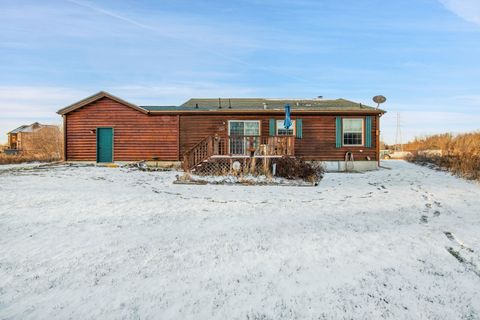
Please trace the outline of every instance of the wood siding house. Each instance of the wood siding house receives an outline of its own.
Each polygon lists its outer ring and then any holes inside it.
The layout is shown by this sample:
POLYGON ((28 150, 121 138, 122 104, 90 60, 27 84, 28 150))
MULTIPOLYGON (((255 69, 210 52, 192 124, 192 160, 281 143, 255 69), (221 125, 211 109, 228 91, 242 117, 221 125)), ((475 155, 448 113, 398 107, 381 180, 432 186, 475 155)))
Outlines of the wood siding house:
POLYGON ((59 127, 54 125, 47 125, 36 122, 29 125, 23 125, 7 133, 8 138, 6 150, 10 152, 35 153, 41 148, 40 144, 44 142, 45 137, 55 137, 55 135, 59 133, 59 127))
POLYGON ((335 164, 344 162, 348 152, 356 162, 365 162, 368 168, 375 168, 379 159, 379 134, 380 118, 385 111, 342 99, 332 100, 317 99, 313 100, 237 99, 191 99, 179 106, 137 106, 105 92, 101 92, 58 111, 64 118, 65 146, 65 160, 70 161, 93 161, 102 162, 147 160, 186 161, 190 167, 208 159, 223 157, 280 157, 286 155, 300 157, 306 160, 316 160, 335 164), (293 125, 288 130, 283 126, 285 103, 290 105, 293 125))

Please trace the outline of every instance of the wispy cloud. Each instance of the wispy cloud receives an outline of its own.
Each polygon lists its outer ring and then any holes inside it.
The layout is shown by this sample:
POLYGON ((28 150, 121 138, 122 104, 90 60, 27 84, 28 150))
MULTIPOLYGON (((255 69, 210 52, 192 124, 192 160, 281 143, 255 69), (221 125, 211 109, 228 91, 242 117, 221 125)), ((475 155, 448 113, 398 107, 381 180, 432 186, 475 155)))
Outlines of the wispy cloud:
POLYGON ((200 81, 196 82, 192 81, 169 81, 168 83, 141 85, 125 85, 113 87, 109 89, 114 93, 121 93, 120 96, 136 104, 151 105, 178 105, 190 98, 195 97, 243 97, 254 96, 258 94, 258 89, 251 87, 247 87, 211 82, 200 81))
POLYGON ((480 0, 439 0, 445 7, 456 15, 465 20, 475 24, 480 25, 480 0))
MULTIPOLYGON (((182 42, 185 47, 198 50, 199 49, 207 53, 217 57, 223 60, 256 70, 258 70, 282 76, 296 81, 305 82, 310 81, 303 77, 288 73, 283 72, 265 65, 256 64, 251 62, 246 59, 236 57, 232 54, 227 54, 217 49, 213 49, 209 46, 201 45, 201 42, 195 41, 188 41, 184 37, 180 37, 166 31, 162 28, 158 28, 153 25, 147 24, 142 21, 128 17, 124 14, 117 13, 109 9, 106 9, 89 3, 84 1, 72 0, 67 0, 67 1, 95 12, 117 19, 134 26, 148 31, 155 35, 176 40, 182 42)), ((198 37, 202 42, 215 35, 213 33, 207 37, 198 37)))
POLYGON ((0 143, 6 142, 6 133, 20 125, 32 123, 37 121, 49 124, 59 124, 62 120, 55 112, 62 107, 70 104, 88 95, 86 92, 67 88, 53 87, 5 86, 0 86, 0 143))

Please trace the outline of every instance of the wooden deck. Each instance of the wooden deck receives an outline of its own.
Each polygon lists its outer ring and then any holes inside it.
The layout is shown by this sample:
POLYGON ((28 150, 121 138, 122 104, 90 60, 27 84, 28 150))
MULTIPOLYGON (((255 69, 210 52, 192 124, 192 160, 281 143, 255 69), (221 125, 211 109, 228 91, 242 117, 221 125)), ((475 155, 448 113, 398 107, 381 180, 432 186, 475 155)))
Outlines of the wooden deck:
POLYGON ((189 170, 209 159, 240 158, 279 158, 285 156, 294 156, 295 144, 295 136, 230 136, 228 137, 210 136, 205 138, 184 155, 184 169, 189 170))

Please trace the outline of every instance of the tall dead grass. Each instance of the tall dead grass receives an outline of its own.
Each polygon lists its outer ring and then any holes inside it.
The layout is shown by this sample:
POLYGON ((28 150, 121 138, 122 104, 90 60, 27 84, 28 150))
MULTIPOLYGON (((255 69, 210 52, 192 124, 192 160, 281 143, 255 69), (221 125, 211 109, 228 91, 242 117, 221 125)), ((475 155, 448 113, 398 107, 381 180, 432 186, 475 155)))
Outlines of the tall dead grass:
POLYGON ((480 180, 480 132, 467 133, 457 135, 449 134, 440 134, 416 139, 405 146, 405 149, 412 152, 413 156, 411 161, 423 163, 433 163, 439 167, 450 171, 457 175, 473 180, 480 180), (442 152, 427 152, 431 150, 437 150, 442 152))

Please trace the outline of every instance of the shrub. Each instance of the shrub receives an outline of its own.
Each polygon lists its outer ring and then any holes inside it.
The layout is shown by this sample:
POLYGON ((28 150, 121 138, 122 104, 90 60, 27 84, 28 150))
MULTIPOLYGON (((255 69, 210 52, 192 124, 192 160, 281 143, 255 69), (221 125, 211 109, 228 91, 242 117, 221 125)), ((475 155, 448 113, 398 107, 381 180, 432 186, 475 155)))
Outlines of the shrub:
POLYGON ((284 156, 276 161, 276 176, 282 177, 288 179, 301 179, 310 182, 315 183, 319 181, 323 178, 324 172, 324 168, 320 164, 314 163, 309 163, 304 161, 303 159, 284 156))

